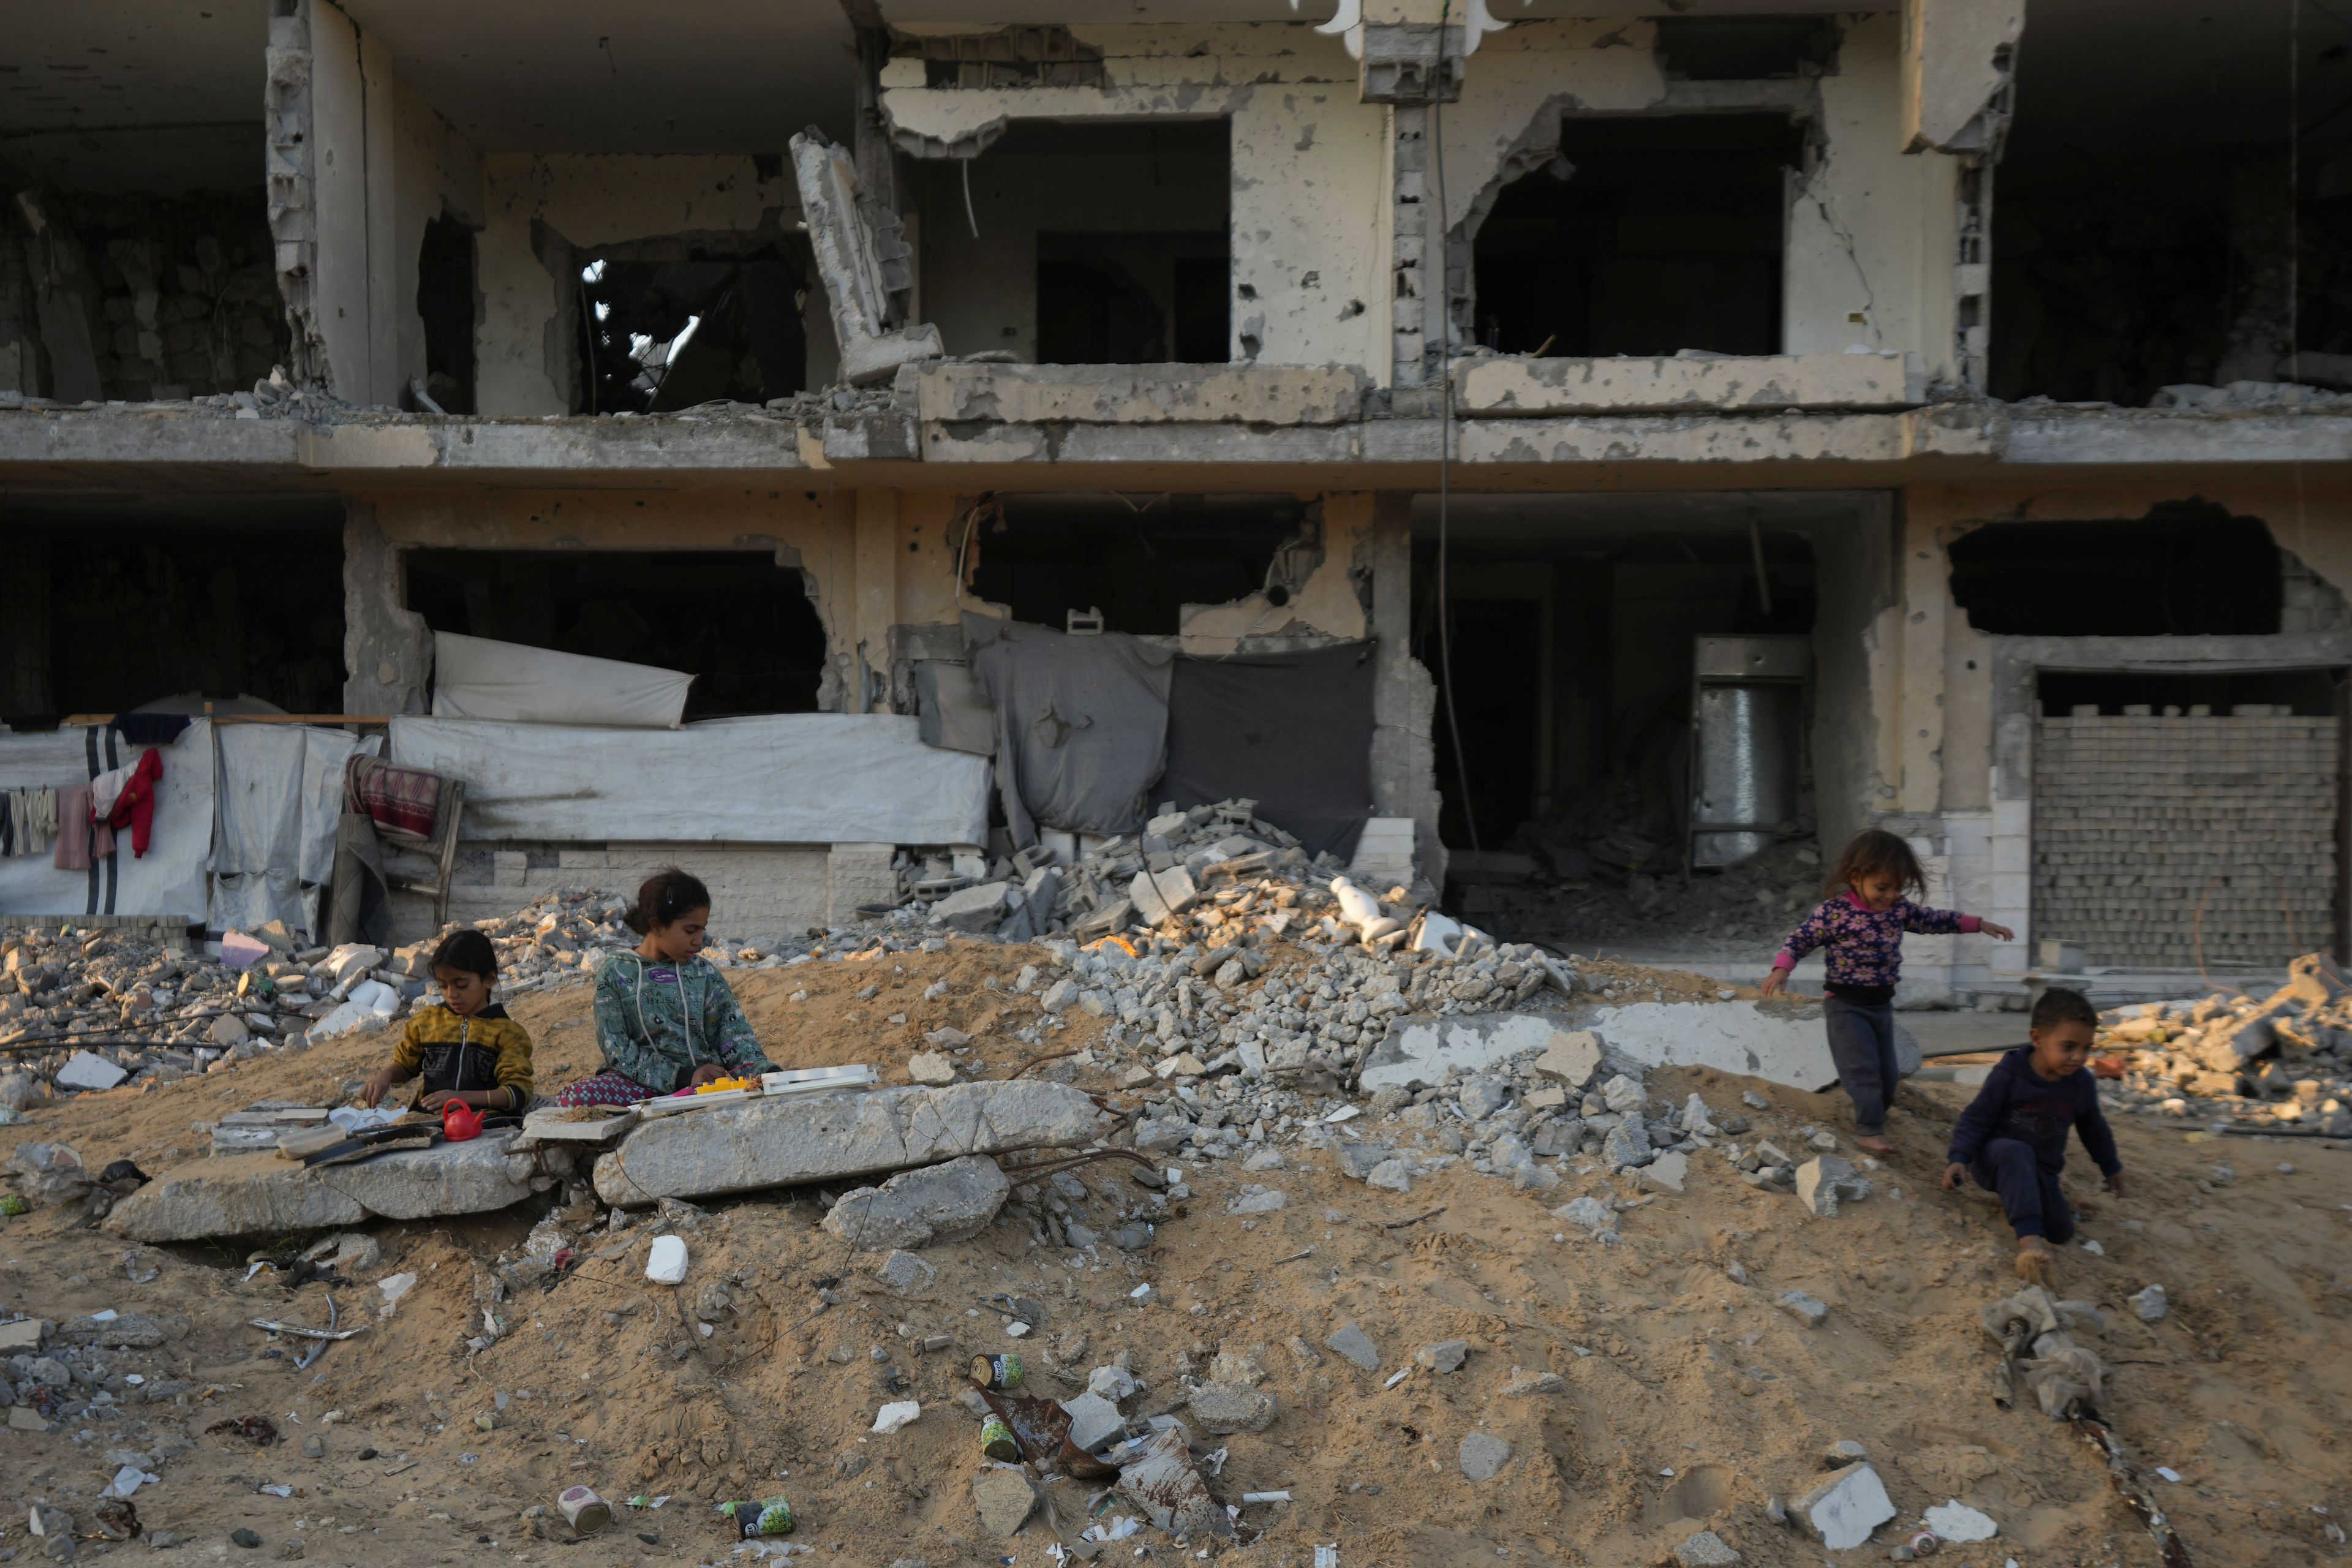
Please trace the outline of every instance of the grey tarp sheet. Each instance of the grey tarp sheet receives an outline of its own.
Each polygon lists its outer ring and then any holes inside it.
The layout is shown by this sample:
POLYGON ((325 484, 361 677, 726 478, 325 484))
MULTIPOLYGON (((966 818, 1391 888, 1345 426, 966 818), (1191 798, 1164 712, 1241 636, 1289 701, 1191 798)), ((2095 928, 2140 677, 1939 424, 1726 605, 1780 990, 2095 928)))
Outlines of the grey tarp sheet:
POLYGON ((1296 652, 1247 653, 1177 661, 1171 697, 1165 775, 1157 795, 1181 808, 1240 796, 1257 800, 1256 816, 1296 836, 1309 856, 1327 849, 1344 861, 1352 857, 1366 817, 1372 814, 1370 751, 1373 729, 1373 642, 1360 641, 1296 652))
POLYGON ((215 725, 215 819, 211 865, 213 882, 207 923, 211 930, 248 929, 276 920, 305 934, 317 934, 320 889, 332 878, 346 762, 355 750, 373 751, 376 743, 339 730, 293 725, 215 725))
POLYGON ((1039 827, 1108 834, 1139 828, 1149 806, 1148 793, 1163 771, 1172 652, 1119 633, 1074 636, 1050 628, 968 614, 962 618, 974 671, 997 714, 999 786, 1012 837, 1018 847, 1034 844, 1039 827))

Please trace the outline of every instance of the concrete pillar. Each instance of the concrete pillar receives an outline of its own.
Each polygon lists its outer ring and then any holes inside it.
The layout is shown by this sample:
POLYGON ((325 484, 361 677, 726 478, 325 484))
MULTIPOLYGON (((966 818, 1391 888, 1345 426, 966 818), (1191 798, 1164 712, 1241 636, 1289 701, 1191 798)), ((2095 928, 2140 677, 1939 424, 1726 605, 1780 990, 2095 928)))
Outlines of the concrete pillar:
POLYGON ((404 574, 399 552, 377 524, 372 504, 350 502, 344 528, 345 662, 344 712, 369 716, 428 711, 433 648, 432 635, 422 616, 404 608, 404 574))
POLYGON ((1442 241, 1433 243, 1428 232, 1431 202, 1428 193, 1428 108, 1418 105, 1399 105, 1391 108, 1392 248, 1392 386, 1417 387, 1425 382, 1425 349, 1431 327, 1428 316, 1431 300, 1442 295, 1442 286, 1428 283, 1429 268, 1443 266, 1442 241))
POLYGON ((1949 492, 1941 486, 1919 486, 1906 491, 1901 566, 1902 623, 1899 681, 1900 809, 1910 814, 1933 814, 1943 806, 1944 687, 1950 569, 1944 539, 1950 504, 1949 492))
POLYGON ((1412 597, 1411 492, 1327 497, 1327 509, 1370 500, 1373 513, 1368 548, 1372 588, 1371 636, 1377 644, 1371 772, 1376 814, 1414 820, 1417 866, 1434 883, 1443 886, 1446 854, 1436 829, 1440 798, 1435 783, 1432 733, 1436 691, 1430 672, 1411 656, 1412 597))
POLYGON ((860 490, 856 495, 856 584, 854 646, 858 680, 845 710, 853 712, 888 711, 889 628, 896 623, 899 497, 895 490, 860 490))

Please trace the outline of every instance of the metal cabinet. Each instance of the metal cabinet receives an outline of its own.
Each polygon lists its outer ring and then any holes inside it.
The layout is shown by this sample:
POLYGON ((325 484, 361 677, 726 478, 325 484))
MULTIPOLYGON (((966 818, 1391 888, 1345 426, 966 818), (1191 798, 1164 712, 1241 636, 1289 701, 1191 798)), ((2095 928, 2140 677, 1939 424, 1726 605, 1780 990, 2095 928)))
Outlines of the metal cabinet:
POLYGON ((1700 636, 1695 638, 1689 804, 1685 864, 1692 868, 1736 865, 1770 844, 1776 835, 1793 826, 1799 816, 1810 665, 1810 638, 1801 636, 1700 636))

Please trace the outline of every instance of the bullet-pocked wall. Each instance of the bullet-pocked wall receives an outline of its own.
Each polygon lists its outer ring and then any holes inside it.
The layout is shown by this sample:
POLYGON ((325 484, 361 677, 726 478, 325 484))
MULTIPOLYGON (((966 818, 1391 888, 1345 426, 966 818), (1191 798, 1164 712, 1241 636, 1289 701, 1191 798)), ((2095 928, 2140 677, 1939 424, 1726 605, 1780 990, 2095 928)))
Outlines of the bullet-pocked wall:
MULTIPOLYGON (((2012 945, 1977 937, 1935 939, 1916 970, 1915 996, 1969 995, 1976 987, 2011 984, 2036 962, 2037 858, 2048 847, 2037 834, 2038 725, 2053 711, 2070 720, 2080 706, 2120 721, 2144 706, 2154 722, 2171 706, 2186 720, 2200 705, 2220 718, 2239 705, 2283 706, 2282 720, 2302 716, 2303 693, 2322 672, 2352 668, 2352 493, 2325 479, 2304 485, 2222 480, 2176 485, 1909 487, 1892 530, 1886 607, 1868 619, 1855 696, 1877 731, 1870 767, 1859 775, 1858 819, 1905 831, 1932 858, 1933 893, 2021 931, 2012 945), (2103 528, 2131 542, 2133 580, 2119 581, 2111 542, 2094 578, 2080 570, 2082 546, 2103 528)), ((2134 796, 2127 765, 2114 794, 2127 805, 2134 796)))
MULTIPOLYGON (((1031 342, 1034 267, 1026 235, 979 210, 990 195, 985 149, 1020 122, 1048 121, 1073 128, 1224 121, 1231 128, 1224 219, 1231 247, 1228 346, 1217 357, 1283 364, 1385 365, 1389 312, 1387 111, 1360 101, 1357 68, 1339 42, 1302 24, 1072 25, 1069 37, 1099 57, 1099 85, 932 86, 931 61, 896 58, 883 67, 881 109, 898 151, 940 165, 921 171, 921 312, 940 322, 949 353, 964 353, 1031 342), (971 239, 954 161, 980 157, 971 173, 980 238, 971 239), (966 268, 995 279, 992 299, 969 306, 954 274, 966 268)), ((1028 233, 1092 226, 1084 195, 1042 190, 1019 198, 1028 233)), ((1109 229, 1171 226, 1148 216, 1149 148, 1133 160, 1109 229)), ((1183 211, 1211 211, 1205 192, 1183 211)), ((1171 158, 1161 175, 1184 178, 1171 158)))

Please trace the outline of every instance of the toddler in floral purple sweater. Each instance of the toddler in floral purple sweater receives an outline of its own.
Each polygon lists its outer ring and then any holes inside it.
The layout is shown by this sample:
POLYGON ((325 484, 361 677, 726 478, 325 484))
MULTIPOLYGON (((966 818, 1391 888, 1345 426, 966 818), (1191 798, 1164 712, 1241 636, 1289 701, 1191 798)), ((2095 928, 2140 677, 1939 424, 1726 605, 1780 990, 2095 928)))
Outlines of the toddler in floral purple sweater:
POLYGON ((1816 947, 1827 947, 1825 1018, 1830 1051, 1855 1109, 1857 1146, 1878 1154, 1897 1152, 1883 1131, 1898 1078, 1895 1051, 1892 998, 1899 978, 1902 936, 1907 931, 1932 935, 1979 931, 2007 942, 2014 932, 1978 917, 1919 906, 1903 895, 1926 889, 1923 872, 1906 841, 1891 833, 1872 828, 1857 835, 1846 847, 1828 881, 1832 894, 1790 935, 1760 990, 1767 996, 1781 992, 1796 962, 1816 947))

